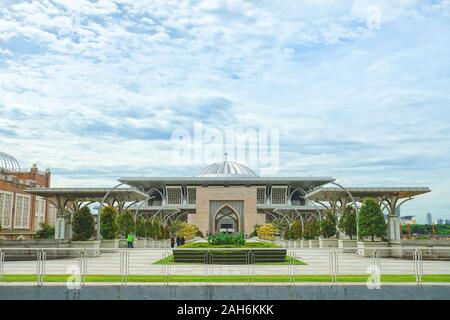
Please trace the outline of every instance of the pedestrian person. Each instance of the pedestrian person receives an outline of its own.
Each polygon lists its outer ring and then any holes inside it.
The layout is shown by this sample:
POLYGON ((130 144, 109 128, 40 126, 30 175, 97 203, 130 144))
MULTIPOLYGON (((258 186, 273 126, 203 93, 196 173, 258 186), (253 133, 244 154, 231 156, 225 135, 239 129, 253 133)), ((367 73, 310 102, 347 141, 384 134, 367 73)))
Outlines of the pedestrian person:
POLYGON ((177 236, 176 239, 176 243, 177 247, 181 245, 181 240, 179 236, 177 236))
POLYGON ((174 248, 175 246, 175 239, 172 235, 171 240, 171 248, 174 248))
POLYGON ((128 248, 133 248, 134 239, 135 239, 133 234, 134 233, 130 232, 127 237, 127 240, 128 248))
POLYGON ((182 246, 183 245, 185 244, 185 239, 183 235, 180 240, 182 246))

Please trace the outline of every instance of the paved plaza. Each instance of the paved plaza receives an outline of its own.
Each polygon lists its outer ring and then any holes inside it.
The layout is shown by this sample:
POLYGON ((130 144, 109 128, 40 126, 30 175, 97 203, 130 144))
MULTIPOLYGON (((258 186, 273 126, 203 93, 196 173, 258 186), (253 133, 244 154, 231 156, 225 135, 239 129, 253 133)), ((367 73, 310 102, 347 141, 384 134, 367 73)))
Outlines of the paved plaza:
MULTIPOLYGON (((203 275, 207 273, 211 275, 244 275, 250 273, 257 275, 281 275, 289 273, 289 265, 255 265, 250 268, 246 265, 209 265, 207 269, 203 264, 171 264, 170 267, 153 264, 163 258, 166 254, 170 254, 171 250, 161 249, 148 249, 146 250, 129 250, 129 273, 133 275, 162 275, 170 268, 170 274, 177 275, 203 275)), ((329 250, 312 250, 304 249, 290 251, 291 255, 307 264, 305 265, 294 265, 295 274, 316 275, 325 275, 330 273, 329 250)), ((120 252, 115 253, 102 253, 99 257, 87 258, 87 274, 120 274, 120 252)), ((338 253, 338 274, 367 274, 372 261, 370 258, 365 258, 349 253, 338 253)), ((412 260, 389 258, 381 258, 380 261, 382 274, 414 274, 414 264, 412 260)), ((33 261, 4 261, 4 274, 35 274, 37 262, 33 261)), ((79 260, 74 258, 51 260, 46 261, 46 274, 65 274, 74 266, 78 266, 79 260)), ((450 261, 425 261, 423 263, 424 274, 450 274, 450 261)))

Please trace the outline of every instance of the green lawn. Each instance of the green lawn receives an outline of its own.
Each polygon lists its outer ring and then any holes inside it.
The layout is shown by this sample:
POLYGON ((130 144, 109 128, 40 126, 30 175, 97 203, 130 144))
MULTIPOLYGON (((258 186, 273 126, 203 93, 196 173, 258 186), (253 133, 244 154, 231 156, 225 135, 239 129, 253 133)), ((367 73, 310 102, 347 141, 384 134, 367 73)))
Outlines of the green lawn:
MULTIPOLYGON (((284 262, 257 262, 256 265, 287 265, 291 264, 296 265, 305 265, 307 264, 302 261, 288 256, 287 255, 284 262)), ((202 262, 194 262, 190 263, 182 262, 175 262, 173 256, 174 255, 171 255, 167 257, 159 260, 153 263, 155 265, 165 265, 169 264, 178 265, 182 265, 205 264, 202 262)))
MULTIPOLYGON (((175 275, 168 277, 160 275, 130 275, 127 282, 164 282, 168 280, 170 282, 216 282, 220 283, 229 282, 248 282, 250 279, 254 282, 266 282, 285 283, 290 282, 290 278, 286 275, 259 275, 255 276, 241 275, 214 275, 209 277, 192 275, 175 275)), ((411 275, 384 275, 381 280, 385 283, 389 282, 404 283, 415 283, 415 276, 411 275)), ((121 282, 123 278, 119 275, 88 275, 85 282, 121 282)), ((331 282, 330 275, 296 275, 295 282, 331 282)), ((36 282, 36 276, 32 275, 4 275, 2 282, 36 282)), ((343 282, 364 283, 368 280, 368 275, 342 275, 338 277, 338 282, 343 282)), ((438 283, 450 282, 450 274, 444 275, 426 275, 422 277, 423 282, 438 283)), ((66 282, 68 275, 46 275, 44 281, 47 282, 66 282)))

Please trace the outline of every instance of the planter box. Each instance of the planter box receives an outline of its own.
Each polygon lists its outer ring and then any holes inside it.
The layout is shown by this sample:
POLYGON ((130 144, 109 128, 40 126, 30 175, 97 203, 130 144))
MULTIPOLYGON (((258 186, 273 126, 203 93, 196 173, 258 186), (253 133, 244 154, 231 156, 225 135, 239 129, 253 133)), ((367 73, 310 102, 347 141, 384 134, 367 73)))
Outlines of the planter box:
MULTIPOLYGON (((96 257, 100 255, 100 247, 101 241, 95 241, 97 240, 93 241, 72 241, 71 244, 71 248, 81 249, 85 249, 86 255, 86 257, 96 257)), ((74 253, 77 257, 81 250, 74 250, 73 254, 74 253)))
POLYGON ((119 248, 128 248, 128 244, 126 239, 119 239, 119 248))
POLYGON ((146 248, 171 248, 170 244, 170 240, 147 240, 146 244, 146 248))
POLYGON ((119 239, 115 239, 111 240, 101 240, 101 246, 100 244, 101 252, 110 253, 114 253, 118 251, 119 247, 119 239))
POLYGON ((357 251, 357 240, 340 240, 342 239, 338 240, 338 247, 342 253, 356 253, 357 251))
POLYGON ((372 257, 372 255, 374 251, 375 248, 379 254, 380 257, 390 257, 391 253, 390 254, 391 249, 389 248, 389 244, 386 242, 368 242, 358 241, 357 244, 357 254, 364 257, 372 257))
POLYGON ((5 255, 5 261, 35 261, 37 258, 37 253, 39 249, 45 249, 47 260, 70 258, 71 256, 71 250, 63 250, 71 247, 70 240, 42 239, 44 240, 0 240, 0 248, 2 248, 5 255), (15 248, 19 249, 21 250, 12 250, 15 248), (23 250, 28 249, 30 250, 23 250))
POLYGON ((338 241, 335 239, 320 239, 319 242, 319 247, 322 248, 337 248, 338 246, 338 241))
POLYGON ((301 240, 300 243, 300 248, 309 248, 309 241, 305 240, 301 240))
POLYGON ((286 249, 272 249, 254 250, 250 249, 234 250, 228 250, 225 248, 222 250, 196 250, 174 249, 173 250, 174 261, 180 263, 212 264, 229 265, 248 264, 249 252, 253 253, 255 263, 270 263, 285 262, 287 251, 286 249))
POLYGON ((409 259, 413 259, 414 253, 419 248, 422 254, 422 259, 427 260, 450 260, 450 250, 444 248, 450 248, 450 241, 446 240, 403 240, 399 241, 394 241, 390 242, 391 252, 391 256, 397 258, 409 259))
POLYGON ((309 248, 319 248, 319 240, 309 240, 309 248))
POLYGON ((147 248, 147 240, 145 239, 138 239, 140 240, 135 240, 134 243, 134 247, 137 248, 147 248))

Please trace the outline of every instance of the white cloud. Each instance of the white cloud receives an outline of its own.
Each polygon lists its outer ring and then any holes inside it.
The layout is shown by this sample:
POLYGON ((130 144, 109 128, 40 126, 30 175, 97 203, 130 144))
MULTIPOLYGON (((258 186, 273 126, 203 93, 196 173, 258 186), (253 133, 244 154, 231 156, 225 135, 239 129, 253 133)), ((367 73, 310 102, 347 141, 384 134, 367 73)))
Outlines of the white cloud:
MULTIPOLYGON (((423 200, 425 205, 436 208, 436 214, 448 214, 442 208, 450 205, 441 195, 448 191, 449 171, 443 164, 449 161, 449 60, 450 52, 448 15, 450 1, 353 1, 349 0, 267 1, 134 1, 130 0, 102 1, 59 1, 7 2, 0 11, 0 149, 13 154, 28 166, 34 162, 56 169, 55 184, 62 185, 77 183, 104 184, 123 174, 194 174, 197 167, 180 168, 170 165, 170 132, 181 126, 190 128, 196 119, 221 128, 280 128, 282 175, 332 175, 349 184, 431 184, 437 191, 423 200), (368 7, 375 4, 380 7, 381 25, 379 30, 369 30, 366 24, 368 7), (99 179, 87 178, 93 169, 99 179)), ((412 208, 413 213, 422 213, 421 209, 412 208)))

